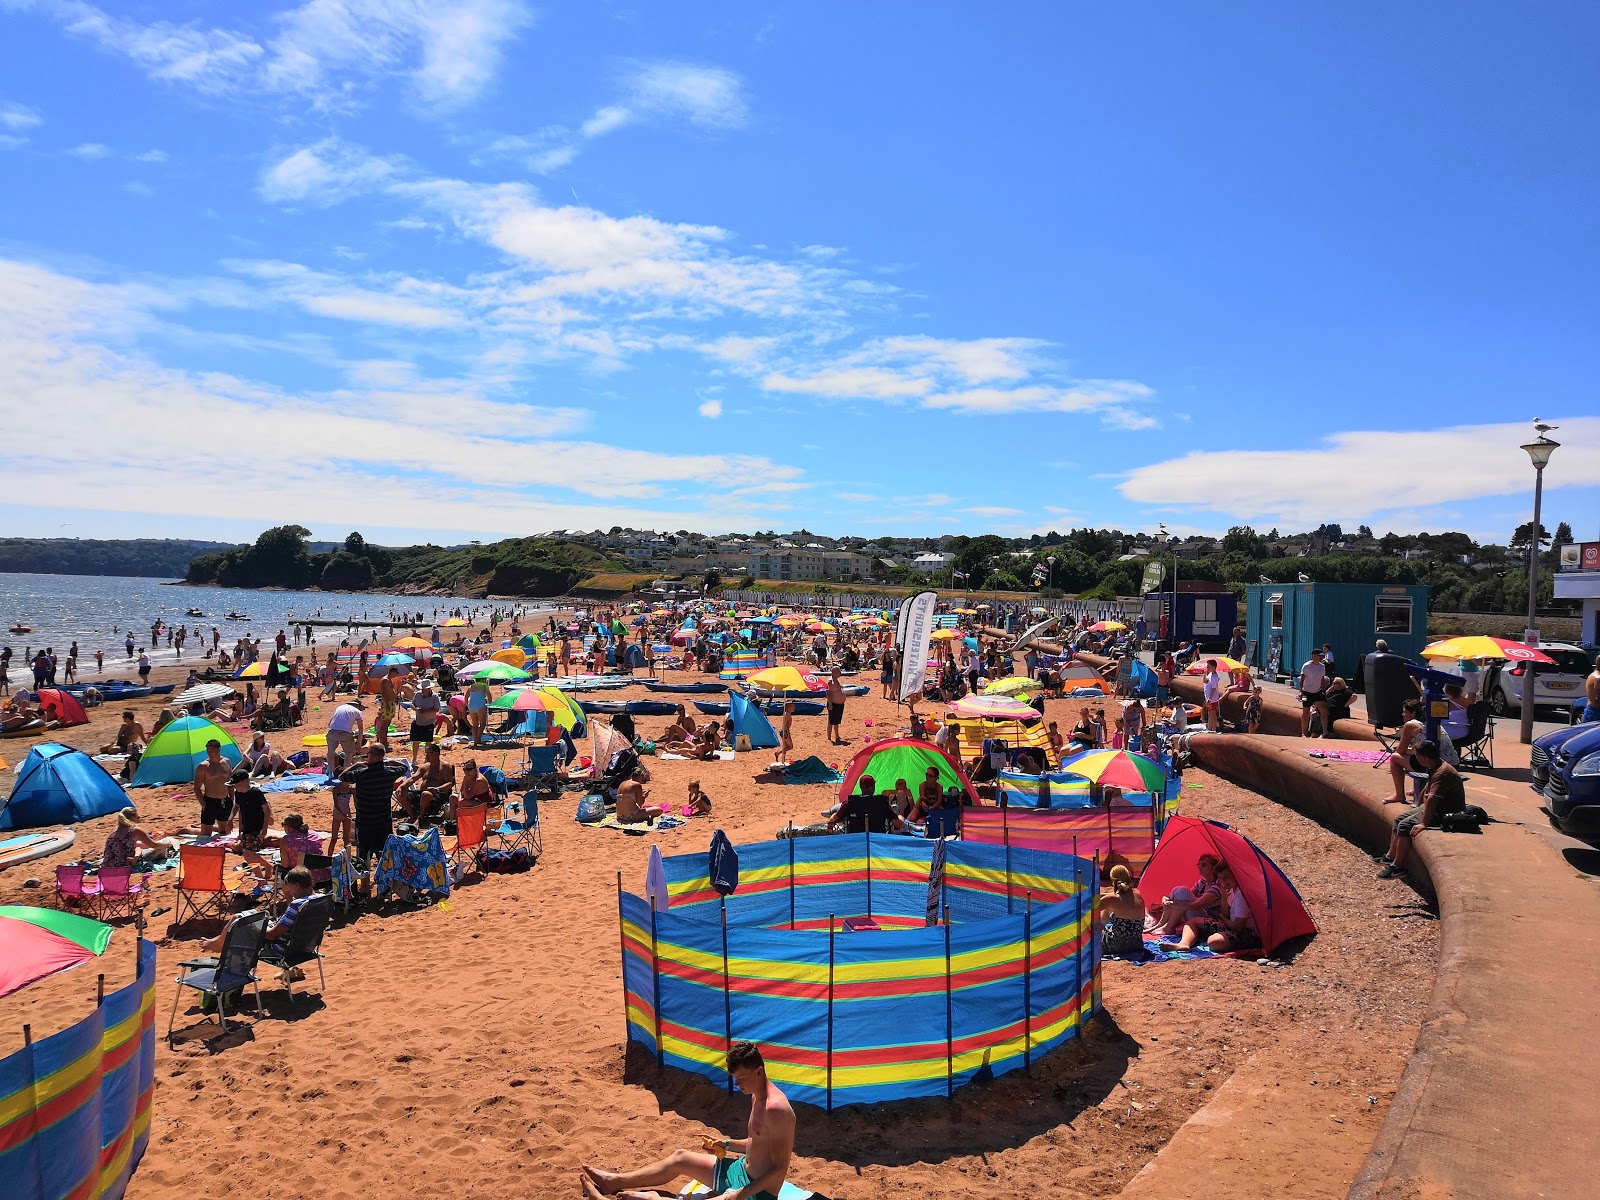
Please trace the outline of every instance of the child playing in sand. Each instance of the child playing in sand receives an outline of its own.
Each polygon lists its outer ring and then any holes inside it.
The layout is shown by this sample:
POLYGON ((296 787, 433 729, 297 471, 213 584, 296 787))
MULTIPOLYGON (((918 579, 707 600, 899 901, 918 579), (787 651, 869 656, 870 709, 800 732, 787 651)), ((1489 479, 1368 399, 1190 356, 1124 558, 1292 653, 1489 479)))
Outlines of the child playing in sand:
POLYGON ((712 806, 711 799, 702 789, 698 780, 691 780, 688 785, 688 795, 686 810, 689 816, 702 816, 710 814, 712 806))

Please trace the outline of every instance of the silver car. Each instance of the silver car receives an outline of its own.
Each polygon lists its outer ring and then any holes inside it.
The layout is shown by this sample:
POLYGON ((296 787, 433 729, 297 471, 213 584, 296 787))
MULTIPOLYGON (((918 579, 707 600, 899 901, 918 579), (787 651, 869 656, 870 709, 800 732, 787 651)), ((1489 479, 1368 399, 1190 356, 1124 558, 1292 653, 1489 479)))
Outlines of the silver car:
POLYGON ((1554 667, 1541 664, 1536 668, 1526 664, 1498 661, 1485 664, 1480 690, 1481 696, 1489 701, 1493 712, 1498 716, 1520 714, 1525 682, 1530 672, 1535 672, 1535 706, 1558 706, 1567 710, 1584 699, 1586 678, 1591 668, 1591 660, 1580 647, 1559 643, 1544 643, 1537 648, 1556 662, 1554 667))

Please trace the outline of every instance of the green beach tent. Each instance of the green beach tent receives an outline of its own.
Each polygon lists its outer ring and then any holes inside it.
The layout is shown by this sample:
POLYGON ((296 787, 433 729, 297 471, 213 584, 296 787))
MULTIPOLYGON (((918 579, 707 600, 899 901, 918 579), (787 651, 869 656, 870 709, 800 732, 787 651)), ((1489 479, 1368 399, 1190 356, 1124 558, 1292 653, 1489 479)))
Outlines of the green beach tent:
POLYGON ((231 765, 237 765, 242 757, 232 736, 216 724, 202 717, 184 716, 168 724, 150 740, 129 787, 141 787, 192 782, 197 765, 206 758, 206 742, 214 738, 221 743, 222 757, 231 765))
POLYGON ((978 804, 978 799, 959 763, 943 749, 928 742, 907 738, 894 738, 868 745, 856 754, 848 766, 839 793, 840 800, 848 798, 854 791, 862 774, 872 775, 881 793, 893 789, 896 779, 905 778, 914 795, 930 766, 936 771, 942 788, 957 787, 965 793, 967 803, 978 804))

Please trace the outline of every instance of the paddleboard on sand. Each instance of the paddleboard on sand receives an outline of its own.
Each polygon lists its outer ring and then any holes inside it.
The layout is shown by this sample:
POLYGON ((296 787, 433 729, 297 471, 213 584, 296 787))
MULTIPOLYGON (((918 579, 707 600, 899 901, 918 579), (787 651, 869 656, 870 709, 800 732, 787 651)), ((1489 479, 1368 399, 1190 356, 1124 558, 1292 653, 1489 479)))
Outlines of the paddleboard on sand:
POLYGON ((25 834, 0 841, 0 871, 54 853, 72 846, 75 840, 75 832, 69 829, 60 829, 25 834))

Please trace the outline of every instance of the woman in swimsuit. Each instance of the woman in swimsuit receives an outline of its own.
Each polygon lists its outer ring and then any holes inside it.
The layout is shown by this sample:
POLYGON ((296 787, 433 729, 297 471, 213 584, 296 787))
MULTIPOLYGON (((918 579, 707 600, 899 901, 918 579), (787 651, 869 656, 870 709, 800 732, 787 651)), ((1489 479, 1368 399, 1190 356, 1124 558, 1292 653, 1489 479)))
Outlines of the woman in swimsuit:
POLYGON ((1102 944, 1103 952, 1110 955, 1127 956, 1142 952, 1146 910, 1143 895, 1132 882, 1128 867, 1122 863, 1111 867, 1108 873, 1108 888, 1103 891, 1100 903, 1106 921, 1102 944))

